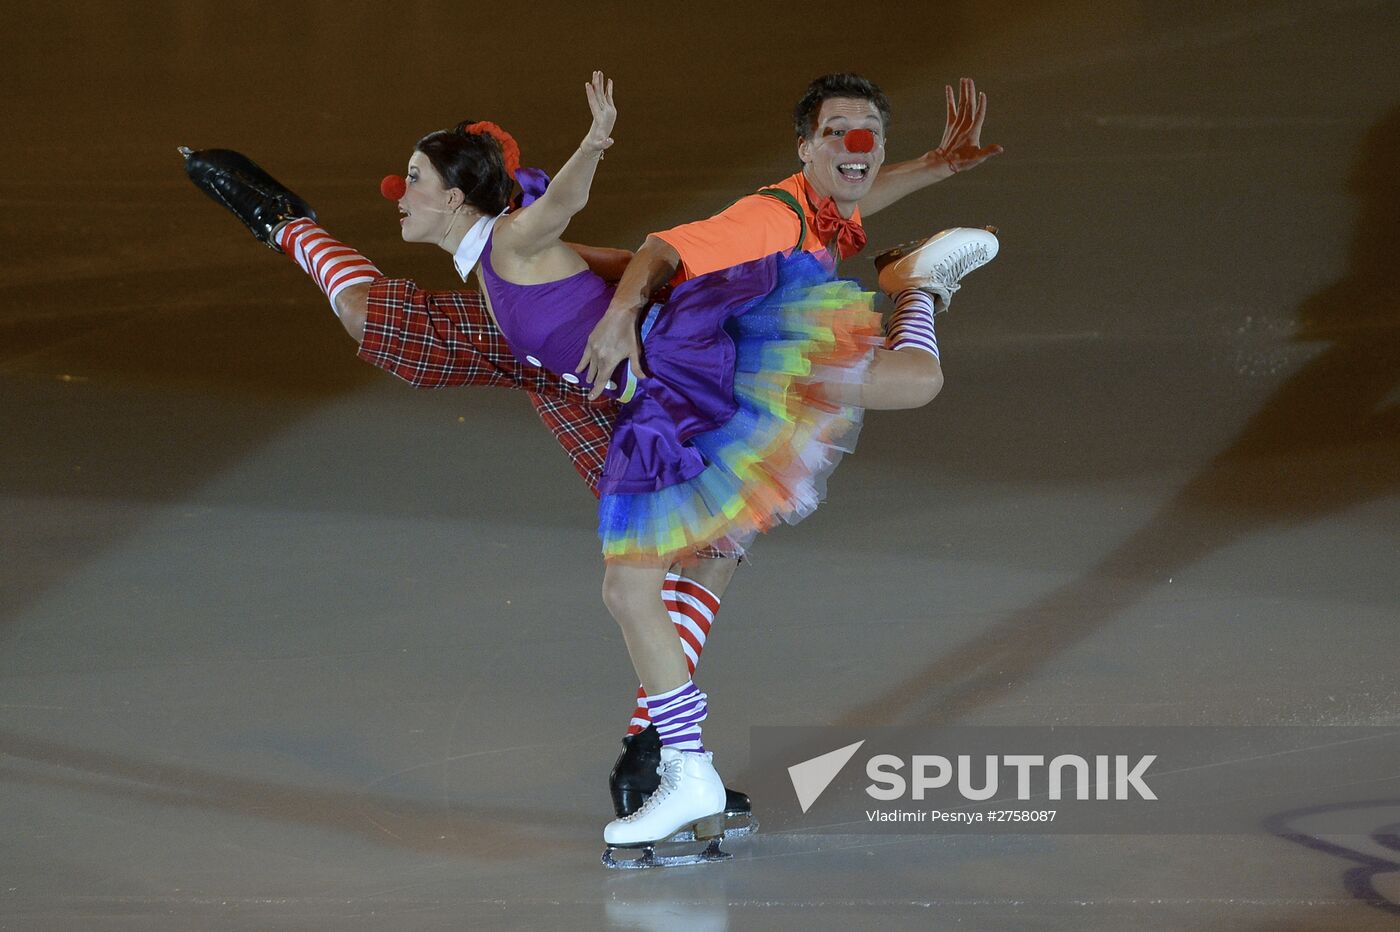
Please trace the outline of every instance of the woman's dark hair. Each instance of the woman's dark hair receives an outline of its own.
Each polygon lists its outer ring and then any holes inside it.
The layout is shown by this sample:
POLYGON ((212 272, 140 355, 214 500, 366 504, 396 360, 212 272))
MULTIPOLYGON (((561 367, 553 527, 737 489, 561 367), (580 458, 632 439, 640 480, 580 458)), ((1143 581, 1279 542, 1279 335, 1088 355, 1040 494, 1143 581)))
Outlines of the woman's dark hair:
POLYGON ((508 207, 514 183, 506 170, 501 145, 486 133, 465 133, 459 128, 433 132, 421 138, 414 148, 426 156, 443 180, 445 187, 462 189, 468 204, 487 216, 499 214, 508 207))
POLYGON ((823 102, 828 99, 838 98, 867 100, 875 106, 880 116, 882 128, 887 134, 891 118, 890 104, 886 96, 877 85, 862 76, 851 73, 827 74, 814 80, 808 87, 794 109, 794 124, 797 135, 805 139, 810 139, 816 127, 816 122, 823 102))

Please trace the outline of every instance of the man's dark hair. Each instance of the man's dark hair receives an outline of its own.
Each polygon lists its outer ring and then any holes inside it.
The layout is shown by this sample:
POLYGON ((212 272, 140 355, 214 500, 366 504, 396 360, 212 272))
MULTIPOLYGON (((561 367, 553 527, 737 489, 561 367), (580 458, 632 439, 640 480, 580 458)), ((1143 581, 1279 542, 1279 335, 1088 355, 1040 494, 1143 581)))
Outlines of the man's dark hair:
POLYGON ((889 101, 878 86, 862 76, 851 73, 827 74, 814 80, 808 87, 794 109, 794 124, 797 135, 809 140, 816 127, 817 118, 824 100, 836 98, 862 99, 871 102, 879 113, 883 131, 888 132, 891 116, 889 101))
POLYGON ((461 188, 468 204, 485 215, 492 216, 502 213, 508 204, 514 183, 507 173, 501 146, 495 139, 483 133, 467 134, 455 129, 430 133, 418 141, 415 148, 426 156, 442 178, 445 188, 461 188))

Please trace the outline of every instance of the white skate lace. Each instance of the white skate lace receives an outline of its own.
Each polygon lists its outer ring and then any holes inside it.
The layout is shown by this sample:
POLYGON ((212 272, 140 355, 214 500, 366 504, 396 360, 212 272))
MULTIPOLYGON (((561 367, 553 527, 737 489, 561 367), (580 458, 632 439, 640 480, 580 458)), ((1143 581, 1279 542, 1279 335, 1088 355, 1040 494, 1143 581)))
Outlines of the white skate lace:
POLYGON ((682 761, 677 759, 667 762, 662 762, 658 767, 660 782, 659 786, 647 799, 640 808, 633 813, 622 818, 621 822, 630 822, 640 819, 661 803, 677 786, 682 761))
POLYGON ((950 295, 960 289, 960 279, 974 269, 989 261, 986 245, 976 243, 969 243, 956 251, 932 271, 930 280, 945 288, 950 295))

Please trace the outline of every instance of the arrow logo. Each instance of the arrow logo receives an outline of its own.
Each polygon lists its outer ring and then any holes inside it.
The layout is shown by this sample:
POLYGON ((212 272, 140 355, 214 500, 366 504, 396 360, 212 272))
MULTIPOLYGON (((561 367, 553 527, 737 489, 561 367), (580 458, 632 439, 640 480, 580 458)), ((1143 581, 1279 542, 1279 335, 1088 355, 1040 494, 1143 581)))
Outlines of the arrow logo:
POLYGON ((788 772, 803 813, 805 814, 834 780, 856 752, 866 742, 863 740, 789 767, 788 772))

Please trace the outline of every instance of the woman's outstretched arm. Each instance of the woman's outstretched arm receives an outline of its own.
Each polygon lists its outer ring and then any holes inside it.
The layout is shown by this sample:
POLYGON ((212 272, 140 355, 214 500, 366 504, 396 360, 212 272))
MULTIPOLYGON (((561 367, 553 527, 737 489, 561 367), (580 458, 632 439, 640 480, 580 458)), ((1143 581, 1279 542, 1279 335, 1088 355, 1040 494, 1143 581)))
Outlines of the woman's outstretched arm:
POLYGON ((519 255, 530 256, 558 242, 571 219, 585 206, 598 163, 613 141, 610 134, 617 117, 612 95, 612 81, 605 78, 602 72, 594 72, 591 82, 585 86, 593 121, 588 133, 576 151, 554 177, 544 194, 528 207, 508 217, 498 227, 495 240, 519 255))

